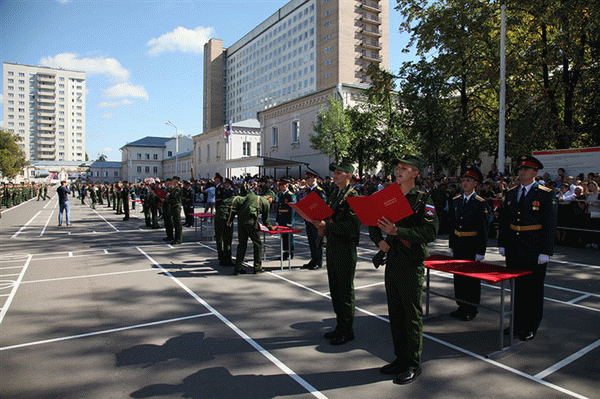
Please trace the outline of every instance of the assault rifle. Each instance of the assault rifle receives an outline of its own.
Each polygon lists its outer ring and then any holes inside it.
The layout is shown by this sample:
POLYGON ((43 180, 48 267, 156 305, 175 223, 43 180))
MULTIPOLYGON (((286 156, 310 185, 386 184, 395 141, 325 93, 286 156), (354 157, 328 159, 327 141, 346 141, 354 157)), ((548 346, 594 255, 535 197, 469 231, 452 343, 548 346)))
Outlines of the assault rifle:
MULTIPOLYGON (((375 256, 371 259, 376 269, 383 265, 387 263, 388 254, 393 250, 393 244, 394 240, 398 240, 410 249, 411 243, 407 240, 398 238, 397 236, 392 236, 388 235, 385 240, 391 248, 387 253, 381 250, 377 252, 375 256)), ((431 190, 424 195, 420 195, 420 197, 412 208, 413 214, 409 216, 402 220, 402 224, 404 224, 413 217, 419 217, 422 209, 425 205, 433 190, 431 190)))

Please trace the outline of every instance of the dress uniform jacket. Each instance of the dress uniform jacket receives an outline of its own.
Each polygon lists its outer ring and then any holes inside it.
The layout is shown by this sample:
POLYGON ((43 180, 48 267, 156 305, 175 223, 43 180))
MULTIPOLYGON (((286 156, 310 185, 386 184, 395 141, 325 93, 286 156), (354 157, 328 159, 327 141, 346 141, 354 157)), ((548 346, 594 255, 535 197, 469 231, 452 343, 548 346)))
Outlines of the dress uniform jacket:
MULTIPOLYGON (((449 238, 449 246, 452 250, 455 259, 476 260, 476 254, 485 255, 490 221, 490 211, 485 199, 474 193, 465 204, 464 195, 456 195, 450 203, 449 212, 450 233, 449 238)), ((480 304, 481 285, 479 280, 464 276, 454 275, 454 286, 457 303, 462 310, 469 314, 473 315, 477 313, 477 306, 460 302, 463 300, 475 304, 480 304)))
MULTIPOLYGON (((433 201, 430 197, 418 213, 396 223, 398 230, 397 238, 392 241, 385 272, 385 283, 390 323, 396 361, 401 362, 404 367, 416 368, 420 367, 422 348, 423 313, 422 308, 422 289, 424 281, 424 261, 428 254, 426 245, 436 239, 439 224, 433 201)), ((415 187, 405 195, 409 205, 414 208, 417 203, 425 194, 415 187)), ((370 239, 377 245, 383 238, 382 231, 377 226, 369 228, 370 239)))
MULTIPOLYGON (((291 227, 295 221, 295 211, 287 204, 290 202, 296 202, 296 196, 289 190, 278 194, 278 204, 276 220, 277 224, 281 226, 291 227)), ((282 247, 284 252, 284 258, 289 255, 293 256, 294 250, 294 243, 293 234, 290 233, 283 237, 282 247)))
POLYGON ((331 217, 326 220, 326 260, 330 294, 336 318, 336 331, 345 334, 353 334, 353 325, 355 305, 354 281, 357 259, 357 246, 359 242, 361 223, 345 198, 359 196, 349 185, 340 191, 335 191, 328 197, 327 202, 334 212, 331 217))
POLYGON ((557 224, 557 205, 556 198, 549 188, 539 185, 536 181, 521 202, 518 195, 521 185, 508 190, 500 213, 499 224, 498 246, 505 248, 506 260, 507 267, 516 269, 532 271, 532 274, 517 278, 515 284, 514 332, 536 332, 543 315, 544 282, 547 264, 538 265, 538 258, 541 253, 552 257, 557 224))
MULTIPOLYGON (((307 237, 311 254, 311 260, 314 266, 322 267, 322 250, 318 243, 318 231, 316 227, 309 221, 305 220, 305 224, 307 237)), ((307 187, 303 190, 304 192, 303 198, 304 197, 314 192, 321 197, 325 201, 326 199, 325 192, 320 186, 316 185, 311 188, 307 187)))

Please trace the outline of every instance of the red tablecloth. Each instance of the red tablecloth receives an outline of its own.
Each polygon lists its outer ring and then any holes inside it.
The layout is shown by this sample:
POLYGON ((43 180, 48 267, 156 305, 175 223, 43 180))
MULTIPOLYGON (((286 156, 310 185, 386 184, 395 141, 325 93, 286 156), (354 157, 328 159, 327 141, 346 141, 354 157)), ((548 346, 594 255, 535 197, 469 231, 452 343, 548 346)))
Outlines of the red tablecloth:
POLYGON ((266 226, 260 225, 260 229, 261 231, 272 235, 275 234, 295 233, 299 233, 302 231, 299 229, 292 229, 288 227, 280 226, 274 226, 275 230, 271 231, 266 228, 266 226))
POLYGON ((493 264, 468 260, 458 260, 449 256, 441 255, 433 255, 425 259, 425 267, 432 269, 459 275, 475 278, 490 283, 497 283, 502 281, 532 273, 531 271, 526 271, 511 269, 493 264))
POLYGON ((191 213, 193 214, 188 214, 188 215, 200 218, 207 218, 214 217, 215 215, 211 213, 191 213))

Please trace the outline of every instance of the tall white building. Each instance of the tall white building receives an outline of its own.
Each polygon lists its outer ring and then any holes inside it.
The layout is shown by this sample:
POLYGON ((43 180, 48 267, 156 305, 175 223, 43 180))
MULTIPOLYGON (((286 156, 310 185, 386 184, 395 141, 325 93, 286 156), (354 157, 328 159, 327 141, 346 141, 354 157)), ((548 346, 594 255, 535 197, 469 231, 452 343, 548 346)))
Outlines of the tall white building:
POLYGON ((370 83, 366 73, 368 66, 374 64, 384 69, 389 69, 389 0, 292 0, 228 48, 224 48, 221 40, 211 38, 204 48, 204 106, 203 131, 207 132, 230 122, 237 122, 257 118, 257 113, 295 99, 339 84, 370 83))
POLYGON ((3 63, 3 85, 4 101, 3 110, 5 130, 18 134, 22 140, 20 144, 24 151, 28 160, 37 161, 85 161, 86 115, 86 77, 85 72, 24 65, 12 63, 3 63))

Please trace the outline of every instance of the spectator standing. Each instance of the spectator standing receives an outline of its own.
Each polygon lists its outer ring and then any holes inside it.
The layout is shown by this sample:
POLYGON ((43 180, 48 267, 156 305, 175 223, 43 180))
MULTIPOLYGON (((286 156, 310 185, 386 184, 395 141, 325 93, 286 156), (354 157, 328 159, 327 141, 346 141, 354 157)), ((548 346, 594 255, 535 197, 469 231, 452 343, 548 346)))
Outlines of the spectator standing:
POLYGON ((61 181, 61 186, 58 187, 57 191, 59 198, 59 207, 58 222, 58 226, 62 226, 63 214, 63 210, 65 213, 65 221, 67 226, 71 225, 70 224, 70 207, 68 195, 72 192, 66 187, 67 183, 66 181, 61 181))

